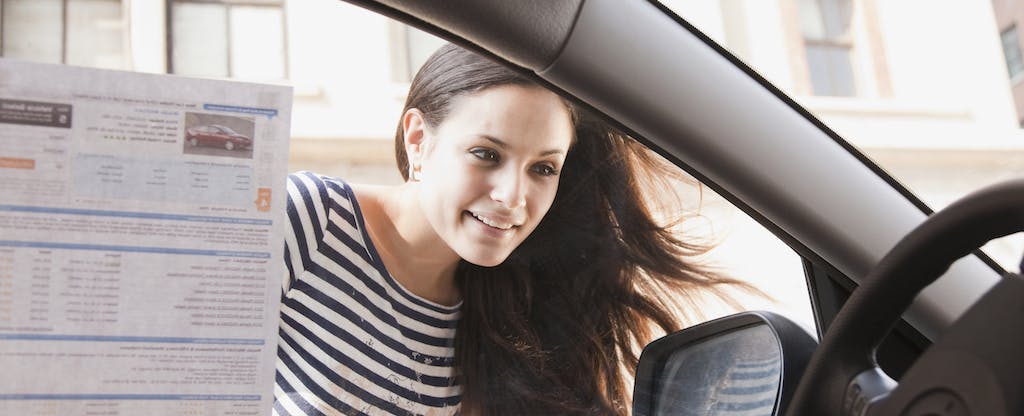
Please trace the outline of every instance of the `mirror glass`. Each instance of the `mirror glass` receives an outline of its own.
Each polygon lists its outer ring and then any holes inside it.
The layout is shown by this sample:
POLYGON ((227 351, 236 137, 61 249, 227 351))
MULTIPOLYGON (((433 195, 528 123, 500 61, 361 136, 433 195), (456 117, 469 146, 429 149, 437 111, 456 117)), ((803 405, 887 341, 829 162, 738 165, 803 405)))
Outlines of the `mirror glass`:
POLYGON ((772 415, 777 399, 781 375, 781 351, 774 333, 767 325, 760 324, 716 335, 688 345, 669 355, 655 385, 654 415, 706 416, 711 415, 749 416, 772 415))

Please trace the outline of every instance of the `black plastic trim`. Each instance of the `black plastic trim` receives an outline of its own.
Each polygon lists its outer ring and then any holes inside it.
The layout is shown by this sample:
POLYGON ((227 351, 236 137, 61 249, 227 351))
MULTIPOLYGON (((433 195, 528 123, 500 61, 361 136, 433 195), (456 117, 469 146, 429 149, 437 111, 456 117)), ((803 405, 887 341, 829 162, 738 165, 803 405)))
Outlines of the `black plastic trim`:
MULTIPOLYGON (((841 308, 852 293, 857 288, 857 284, 833 269, 820 266, 804 258, 803 261, 810 294, 811 304, 817 329, 818 339, 822 339, 841 308)), ((879 346, 876 355, 879 367, 891 377, 899 380, 915 360, 933 343, 904 319, 900 319, 879 346)))
POLYGON ((804 258, 802 260, 813 314, 817 329, 818 338, 821 339, 834 318, 856 286, 854 282, 845 276, 838 278, 832 278, 835 272, 829 272, 808 259, 804 258))

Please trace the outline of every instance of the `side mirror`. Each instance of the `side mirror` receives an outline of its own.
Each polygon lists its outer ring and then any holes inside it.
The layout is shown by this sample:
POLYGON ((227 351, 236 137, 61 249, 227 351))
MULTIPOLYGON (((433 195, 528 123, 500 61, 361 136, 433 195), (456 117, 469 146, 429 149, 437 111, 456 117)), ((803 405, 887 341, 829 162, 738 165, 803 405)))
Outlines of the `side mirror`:
POLYGON ((649 344, 642 352, 636 375, 633 398, 633 414, 637 416, 679 415, 687 416, 730 415, 768 416, 782 414, 790 399, 817 343, 805 330, 781 315, 761 311, 740 313, 708 322, 670 334, 649 344))

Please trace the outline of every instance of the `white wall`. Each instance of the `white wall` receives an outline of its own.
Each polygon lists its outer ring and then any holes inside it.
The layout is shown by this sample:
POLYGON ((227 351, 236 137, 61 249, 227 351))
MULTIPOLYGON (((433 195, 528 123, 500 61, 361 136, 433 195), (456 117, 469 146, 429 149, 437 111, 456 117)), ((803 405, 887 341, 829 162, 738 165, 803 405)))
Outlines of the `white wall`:
POLYGON ((974 123, 1010 129, 1018 127, 993 11, 989 1, 935 0, 902 0, 898 1, 878 1, 880 25, 885 44, 894 93, 897 98, 920 103, 924 106, 931 103, 946 107, 959 106, 969 113, 974 123))
POLYGON ((129 45, 128 52, 130 56, 131 67, 133 71, 153 73, 166 73, 166 32, 165 5, 163 1, 153 0, 127 0, 124 4, 125 13, 128 17, 129 45))
POLYGON ((293 138, 384 138, 392 136, 407 86, 393 83, 389 48, 388 21, 382 16, 336 0, 304 0, 287 2, 287 10, 291 80, 296 89, 293 117, 293 138))

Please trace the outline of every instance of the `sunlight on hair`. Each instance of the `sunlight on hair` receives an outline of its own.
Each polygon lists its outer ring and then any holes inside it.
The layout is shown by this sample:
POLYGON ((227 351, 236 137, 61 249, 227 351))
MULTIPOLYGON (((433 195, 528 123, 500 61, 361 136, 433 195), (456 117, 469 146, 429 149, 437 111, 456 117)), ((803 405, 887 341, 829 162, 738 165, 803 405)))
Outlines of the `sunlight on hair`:
MULTIPOLYGON (((725 284, 717 285, 711 290, 700 290, 674 296, 682 296, 672 307, 687 326, 739 312, 751 310, 769 310, 789 317, 813 334, 815 326, 807 294, 806 285, 799 256, 762 226, 708 187, 652 151, 646 152, 657 162, 658 170, 638 179, 645 192, 647 205, 653 216, 682 240, 694 247, 688 260, 703 268, 746 283, 752 287, 725 284)), ((658 296, 671 297, 668 292, 658 296)))

